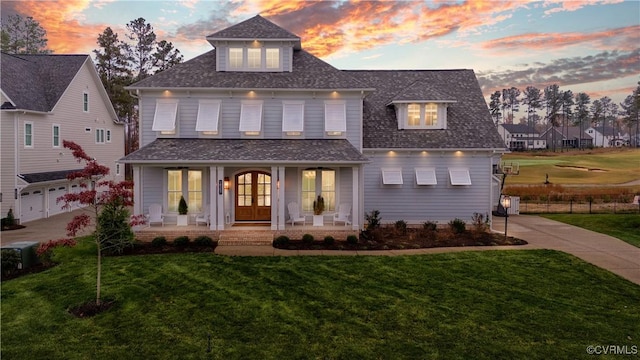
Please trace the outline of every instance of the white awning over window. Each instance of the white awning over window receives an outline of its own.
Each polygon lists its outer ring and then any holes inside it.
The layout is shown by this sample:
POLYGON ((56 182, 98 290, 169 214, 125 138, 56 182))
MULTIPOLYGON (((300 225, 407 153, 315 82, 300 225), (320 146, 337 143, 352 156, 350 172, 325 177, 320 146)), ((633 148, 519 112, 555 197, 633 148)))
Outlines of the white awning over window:
POLYGON ((283 132, 303 132, 304 128, 304 101, 283 101, 283 120, 282 124, 283 132))
POLYGON ((343 101, 325 101, 325 132, 346 132, 346 103, 343 101))
POLYGON ((243 101, 241 106, 241 110, 239 130, 242 132, 260 132, 261 130, 262 108, 263 102, 251 100, 252 101, 243 101))
POLYGON ((416 184, 419 185, 437 185, 437 181, 436 177, 435 168, 415 168, 416 184))
POLYGON ((449 171, 451 185, 471 185, 471 181, 469 171, 467 168, 450 168, 449 171))
POLYGON ((156 107, 152 129, 154 131, 174 131, 177 113, 178 100, 174 99, 158 99, 156 102, 156 107))
POLYGON ((382 171, 382 176, 383 184, 386 185, 403 185, 402 170, 401 168, 383 168, 382 171))
POLYGON ((204 99, 199 101, 199 105, 197 117, 196 127, 196 131, 214 132, 218 132, 218 126, 220 109, 221 101, 219 100, 204 99))

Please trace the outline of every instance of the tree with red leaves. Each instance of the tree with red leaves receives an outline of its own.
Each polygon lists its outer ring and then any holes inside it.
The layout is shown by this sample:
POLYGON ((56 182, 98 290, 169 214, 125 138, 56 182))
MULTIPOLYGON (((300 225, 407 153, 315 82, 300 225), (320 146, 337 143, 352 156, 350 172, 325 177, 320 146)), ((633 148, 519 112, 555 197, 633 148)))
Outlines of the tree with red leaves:
POLYGON ((77 193, 68 193, 58 198, 56 202, 64 202, 63 208, 68 209, 73 204, 79 204, 88 209, 91 215, 85 212, 77 215, 66 225, 67 236, 74 237, 81 231, 93 224, 95 228, 93 238, 97 246, 97 270, 96 305, 100 306, 101 280, 101 260, 103 251, 118 252, 133 242, 133 234, 130 227, 146 223, 143 215, 129 217, 128 207, 133 206, 133 183, 129 181, 116 182, 102 179, 109 174, 109 168, 98 163, 95 159, 88 156, 81 146, 71 141, 63 140, 64 148, 70 149, 74 158, 79 162, 84 162, 85 166, 82 170, 68 174, 67 179, 71 181, 75 180, 80 182, 81 191, 77 193))

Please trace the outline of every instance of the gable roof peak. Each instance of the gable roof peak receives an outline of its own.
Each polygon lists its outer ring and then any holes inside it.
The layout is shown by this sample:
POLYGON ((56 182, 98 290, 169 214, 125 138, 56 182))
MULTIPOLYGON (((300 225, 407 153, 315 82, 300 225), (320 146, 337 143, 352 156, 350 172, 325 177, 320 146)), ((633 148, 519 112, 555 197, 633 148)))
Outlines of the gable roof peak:
POLYGON ((205 38, 214 46, 216 41, 225 40, 288 40, 294 42, 296 49, 301 49, 301 41, 300 37, 283 28, 271 21, 259 15, 253 17, 209 35, 205 38))

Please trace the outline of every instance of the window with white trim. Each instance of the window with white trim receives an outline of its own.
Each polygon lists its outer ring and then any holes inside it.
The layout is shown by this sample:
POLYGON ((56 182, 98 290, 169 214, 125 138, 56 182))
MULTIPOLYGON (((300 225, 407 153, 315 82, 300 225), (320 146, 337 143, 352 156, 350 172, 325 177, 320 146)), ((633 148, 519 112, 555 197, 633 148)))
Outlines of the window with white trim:
POLYGON ((153 131, 158 131, 164 135, 170 135, 176 133, 176 123, 178 100, 174 99, 156 99, 156 106, 152 128, 153 131))
POLYGON ((458 186, 472 185, 470 177, 469 169, 465 168, 450 168, 449 171, 451 185, 458 186))
POLYGON ((336 174, 335 170, 327 169, 307 169, 302 171, 302 192, 301 196, 302 208, 303 212, 313 212, 313 202, 317 200, 317 196, 320 195, 323 197, 325 205, 325 211, 336 211, 336 174))
POLYGON ((267 48, 265 49, 266 57, 266 68, 272 70, 280 69, 281 65, 280 64, 280 49, 278 48, 267 48))
POLYGON ((177 212, 180 199, 182 195, 182 170, 168 170, 167 173, 167 210, 170 212, 177 212))
POLYGON ((56 124, 53 124, 52 127, 52 144, 53 148, 59 148, 60 146, 60 125, 56 124))
POLYGON ((248 48, 247 51, 247 65, 249 69, 260 69, 262 64, 261 57, 262 49, 258 48, 248 48))
POLYGON ((415 168, 416 184, 419 185, 437 185, 437 181, 436 177, 435 168, 415 168))
POLYGON ((197 213, 202 211, 203 207, 203 184, 202 177, 203 175, 201 170, 181 170, 167 170, 167 208, 168 212, 177 212, 180 199, 183 195, 187 203, 189 212, 197 213))
POLYGON ((33 122, 25 122, 24 125, 24 147, 28 148, 32 148, 33 146, 33 122))
POLYGON ((248 136, 256 136, 261 134, 262 124, 262 109, 263 101, 259 100, 244 100, 241 104, 241 109, 239 131, 248 136))
POLYGON ((243 67, 243 48, 229 48, 229 67, 232 69, 242 69, 243 67))
POLYGON ((383 185, 403 185, 402 168, 381 168, 382 176, 382 181, 383 185))
POLYGON ((112 130, 108 129, 106 131, 106 142, 109 143, 111 142, 111 131, 112 130))
POLYGON ((83 94, 83 112, 89 112, 89 93, 86 91, 84 91, 83 94))
POLYGON ((282 130, 286 135, 291 136, 298 136, 302 134, 304 130, 304 101, 283 101, 283 109, 282 130))
POLYGON ((114 164, 116 165, 116 176, 119 176, 121 173, 121 167, 119 163, 114 164))
POLYGON ((199 105, 197 117, 196 127, 196 131, 197 131, 204 135, 217 135, 219 126, 219 117, 221 105, 221 100, 203 99, 199 101, 199 105))
POLYGON ((105 143, 105 129, 103 129, 97 128, 95 131, 95 140, 96 144, 101 144, 105 143))
POLYGON ((446 118, 447 108, 446 104, 430 102, 431 103, 395 103, 399 129, 442 129, 446 128, 446 118))
POLYGON ((339 136, 346 132, 346 105, 345 101, 337 100, 326 100, 325 103, 325 131, 327 135, 334 136, 339 136))

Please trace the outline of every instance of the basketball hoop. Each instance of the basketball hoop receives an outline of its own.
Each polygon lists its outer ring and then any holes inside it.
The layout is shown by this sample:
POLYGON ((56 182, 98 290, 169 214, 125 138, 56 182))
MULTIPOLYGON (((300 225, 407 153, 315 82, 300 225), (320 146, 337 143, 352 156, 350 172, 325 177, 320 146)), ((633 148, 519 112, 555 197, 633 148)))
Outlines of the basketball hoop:
POLYGON ((508 162, 502 162, 499 167, 501 173, 505 175, 518 175, 519 173, 519 163, 517 162, 512 162, 506 163, 508 162))

